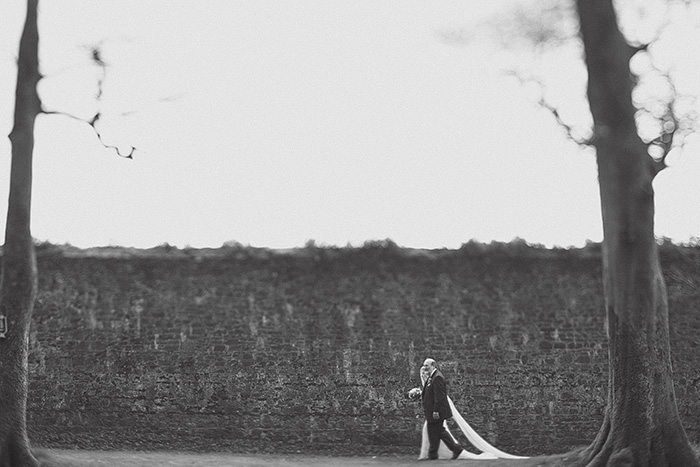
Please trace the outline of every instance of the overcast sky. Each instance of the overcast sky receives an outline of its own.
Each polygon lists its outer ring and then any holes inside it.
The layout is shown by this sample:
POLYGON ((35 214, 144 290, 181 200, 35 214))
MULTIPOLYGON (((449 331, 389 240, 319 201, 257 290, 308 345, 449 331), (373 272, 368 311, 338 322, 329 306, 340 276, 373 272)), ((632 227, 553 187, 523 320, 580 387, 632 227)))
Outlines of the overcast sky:
MULTIPOLYGON (((88 125, 63 116, 43 115, 37 120, 32 231, 36 239, 82 247, 116 245, 147 248, 165 243, 182 247, 217 247, 228 241, 273 248, 303 246, 310 238, 321 244, 341 246, 388 238, 405 247, 456 248, 470 239, 508 241, 516 237, 548 246, 578 246, 603 239, 594 155, 568 141, 549 113, 536 105, 536 93, 504 72, 533 59, 526 52, 502 51, 476 35, 465 45, 444 40, 444 31, 476 31, 485 17, 507 10, 514 0, 484 2, 456 0, 176 1, 45 0, 40 4, 41 95, 45 108, 88 119, 98 111, 104 116, 99 127, 107 144, 137 148, 132 161, 103 148, 88 125), (91 64, 89 48, 99 43, 108 67, 101 103, 95 97, 99 69, 91 64)), ((683 241, 700 234, 700 168, 698 152, 689 150, 657 179, 657 234, 683 241)), ((17 47, 25 13, 23 0, 8 0, 0 5, 0 133, 8 135, 12 125, 17 47)), ((574 48, 542 61, 558 80, 550 92, 554 100, 578 109, 571 114, 588 116, 582 96, 586 73, 574 48)), ((0 140, 0 199, 6 199, 10 158, 9 139, 0 140)), ((1 202, 0 225, 4 227, 6 205, 1 202)))

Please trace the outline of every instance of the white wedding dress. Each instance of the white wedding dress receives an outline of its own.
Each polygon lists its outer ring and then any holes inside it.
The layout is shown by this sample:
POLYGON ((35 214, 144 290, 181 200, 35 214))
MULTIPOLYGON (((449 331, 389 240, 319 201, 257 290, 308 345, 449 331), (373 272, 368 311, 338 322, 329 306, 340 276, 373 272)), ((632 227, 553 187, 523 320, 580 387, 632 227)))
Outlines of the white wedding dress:
MULTIPOLYGON (((457 410, 453 402, 448 395, 448 401, 453 415, 453 419, 457 424, 462 432, 473 446, 482 452, 478 454, 473 453, 463 450, 458 459, 468 459, 472 460, 477 459, 521 459, 526 457, 509 454, 502 451, 491 445, 475 432, 457 410)), ((424 422, 422 434, 422 441, 419 459, 424 459, 428 457, 429 444, 427 432, 427 422, 424 422)), ((438 452, 438 457, 448 459, 452 458, 452 453, 441 440, 438 452)), ((454 437, 450 432, 446 422, 443 423, 449 434, 454 437)))

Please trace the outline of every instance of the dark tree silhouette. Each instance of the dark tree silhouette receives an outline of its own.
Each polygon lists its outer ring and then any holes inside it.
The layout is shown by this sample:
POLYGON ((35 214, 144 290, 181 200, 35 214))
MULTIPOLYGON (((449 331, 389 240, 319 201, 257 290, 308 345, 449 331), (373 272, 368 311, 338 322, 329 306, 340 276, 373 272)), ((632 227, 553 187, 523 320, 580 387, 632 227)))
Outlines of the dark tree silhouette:
POLYGON ((629 465, 641 467, 700 466, 690 446, 678 414, 673 387, 666 288, 661 270, 654 232, 654 194, 652 182, 662 165, 648 154, 648 145, 638 135, 632 98, 633 83, 628 62, 636 51, 625 40, 620 31, 612 0, 576 0, 588 74, 588 100, 594 124, 593 145, 596 149, 603 223, 603 277, 609 345, 609 394, 603 424, 594 442, 580 454, 578 465, 595 466, 629 465))
POLYGON ((30 321, 37 291, 37 269, 33 242, 30 228, 32 170, 35 119, 41 111, 41 104, 37 91, 37 84, 40 78, 38 66, 38 41, 37 16, 38 0, 28 0, 26 20, 20 42, 14 118, 14 126, 9 136, 12 144, 10 187, 0 286, 0 313, 8 319, 6 337, 0 339, 0 467, 39 465, 30 450, 26 427, 26 410, 28 383, 28 346, 30 321))
MULTIPOLYGON (((36 118, 40 113, 62 115, 82 121, 91 126, 100 142, 105 148, 112 149, 121 157, 131 158, 136 148, 132 147, 128 154, 121 154, 117 147, 105 144, 96 126, 100 118, 99 112, 90 120, 84 120, 62 112, 44 110, 37 91, 37 86, 40 78, 38 55, 38 0, 28 0, 26 20, 20 41, 14 119, 14 126, 9 136, 12 144, 11 173, 5 238, 0 276, 0 314, 6 318, 7 328, 0 338, 0 467, 31 466, 39 465, 30 448, 27 432, 26 413, 28 386, 28 348, 30 323, 37 290, 37 269, 34 246, 30 228, 31 212, 32 170, 34 142, 34 129, 36 118)), ((98 46, 90 51, 94 63, 102 68, 104 74, 98 83, 98 102, 101 96, 106 65, 100 54, 100 50, 98 46)))
MULTIPOLYGON (((674 135, 682 136, 698 130, 696 116, 676 114, 675 104, 688 96, 672 95, 669 102, 658 102, 666 108, 664 115, 658 116, 660 133, 655 139, 641 137, 635 116, 638 111, 634 104, 633 93, 637 80, 630 71, 630 60, 637 52, 647 49, 644 44, 631 46, 621 33, 613 0, 575 0, 571 2, 544 1, 545 15, 533 15, 534 27, 521 27, 521 33, 536 45, 568 42, 568 27, 556 28, 547 22, 553 17, 561 19, 570 14, 577 15, 588 77, 587 96, 593 123, 591 136, 581 137, 561 116, 557 108, 543 99, 538 103, 550 112, 572 140, 581 145, 592 146, 596 152, 604 237, 602 249, 606 322, 609 341, 609 373, 608 400, 601 428, 590 446, 570 453, 516 462, 521 465, 540 465, 590 467, 609 466, 664 467, 700 466, 700 462, 689 443, 678 413, 673 385, 666 288, 661 269, 654 229, 654 177, 665 168, 665 158, 674 146, 674 135)), ((666 75, 669 87, 675 91, 671 77, 666 75)))

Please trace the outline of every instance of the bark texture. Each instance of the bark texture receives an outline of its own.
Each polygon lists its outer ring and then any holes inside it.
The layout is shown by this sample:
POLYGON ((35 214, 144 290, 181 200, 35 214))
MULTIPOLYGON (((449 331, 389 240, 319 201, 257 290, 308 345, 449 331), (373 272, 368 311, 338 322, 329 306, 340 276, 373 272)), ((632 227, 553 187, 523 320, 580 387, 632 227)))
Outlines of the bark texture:
POLYGON ((612 0, 576 0, 588 72, 588 98, 594 122, 604 235, 603 248, 603 275, 609 342, 609 395, 604 422, 596 439, 581 455, 579 464, 590 466, 636 466, 640 467, 699 466, 678 416, 672 378, 666 290, 660 266, 654 232, 654 196, 652 182, 656 171, 646 146, 637 134, 632 97, 633 82, 628 63, 634 51, 626 42, 619 30, 612 0))
POLYGON ((30 321, 37 289, 37 272, 34 248, 30 230, 32 167, 35 119, 42 109, 37 92, 37 84, 40 78, 38 67, 38 43, 37 16, 38 0, 28 0, 26 21, 20 42, 14 123, 10 136, 12 151, 10 190, 0 286, 0 311, 7 319, 7 337, 0 340, 0 467, 33 466, 39 465, 30 450, 26 426, 26 412, 28 381, 28 341, 30 321))

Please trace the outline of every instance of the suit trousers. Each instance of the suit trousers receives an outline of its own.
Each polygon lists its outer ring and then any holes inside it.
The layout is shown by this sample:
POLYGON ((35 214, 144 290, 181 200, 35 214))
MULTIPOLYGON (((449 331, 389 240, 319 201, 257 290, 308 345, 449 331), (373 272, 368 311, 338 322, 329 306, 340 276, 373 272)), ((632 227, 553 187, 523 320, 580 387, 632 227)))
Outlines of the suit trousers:
POLYGON ((456 443, 454 439, 444 427, 444 419, 430 420, 427 423, 427 429, 429 444, 428 458, 435 459, 438 457, 438 450, 440 441, 442 440, 448 448, 454 453, 462 449, 460 445, 456 443))

